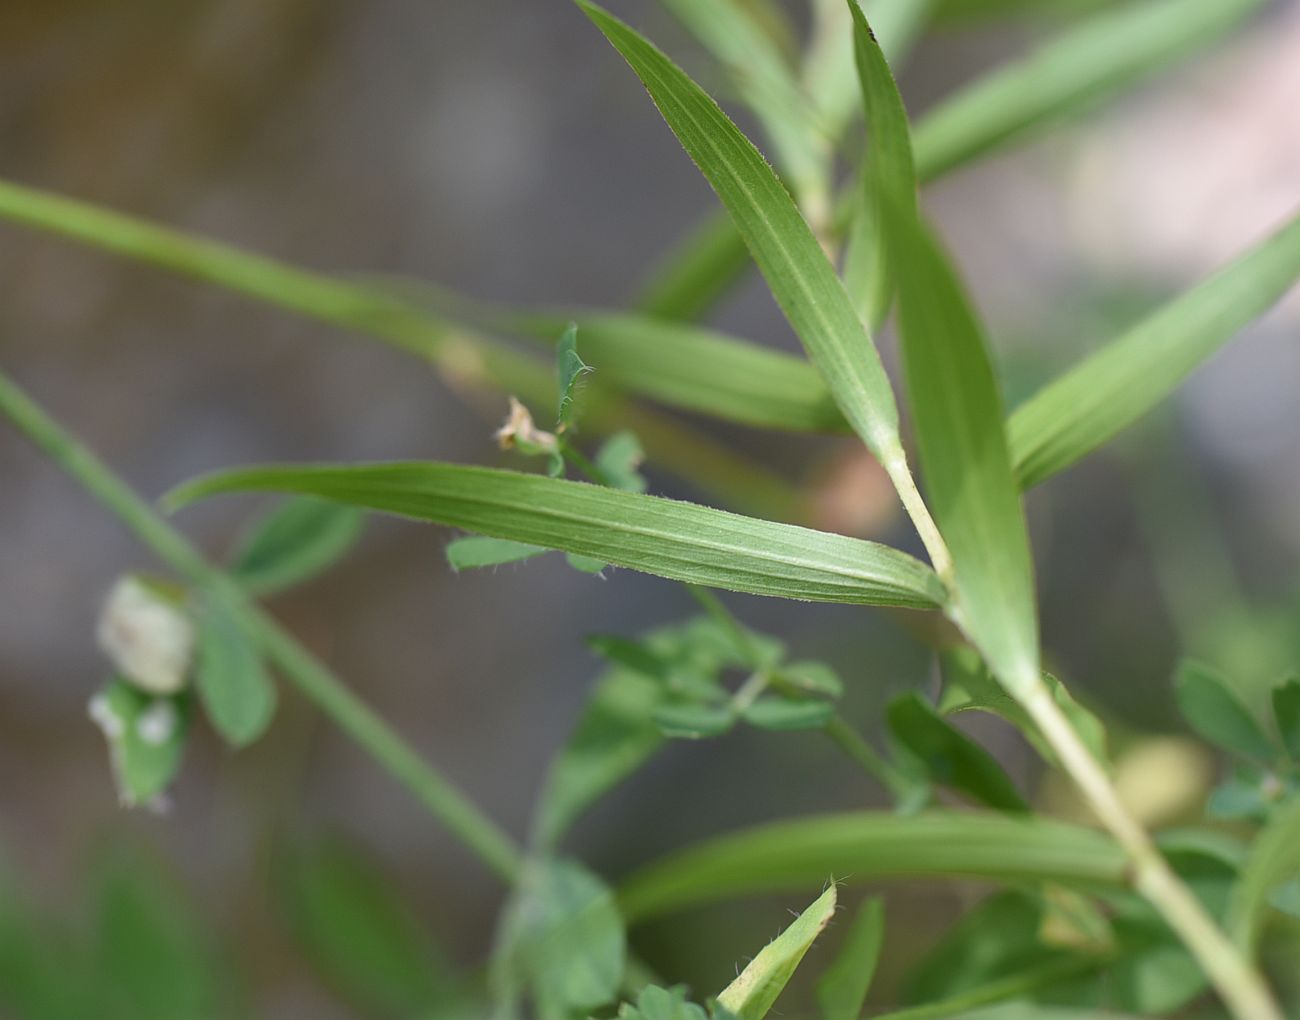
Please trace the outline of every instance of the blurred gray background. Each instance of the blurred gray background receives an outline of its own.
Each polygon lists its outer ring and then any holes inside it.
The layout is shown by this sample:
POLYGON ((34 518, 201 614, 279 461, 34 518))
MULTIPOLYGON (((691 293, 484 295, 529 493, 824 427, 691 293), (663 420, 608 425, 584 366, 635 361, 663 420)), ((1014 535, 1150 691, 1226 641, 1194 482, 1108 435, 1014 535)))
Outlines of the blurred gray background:
MULTIPOLYGON (((657 257, 714 205, 711 194, 623 64, 571 4, 557 0, 349 4, 326 0, 194 0, 183 3, 53 1, 0 4, 0 174, 323 270, 424 277, 477 298, 515 302, 625 304, 657 257)), ((482 960, 501 888, 406 795, 288 691, 270 735, 237 757, 200 732, 165 818, 118 811, 103 746, 84 705, 107 671, 92 634, 101 599, 119 573, 155 565, 128 534, 74 485, 0 424, 0 841, 51 911, 76 903, 80 870, 97 845, 123 837, 153 845, 188 886, 214 930, 231 938, 266 1016, 344 1017, 297 959, 267 901, 266 845, 278 830, 342 830, 384 862, 458 961, 482 960)), ((949 178, 927 194, 995 336, 1010 402, 1279 223, 1300 199, 1300 4, 1287 3, 1241 33, 1078 125, 949 178)), ((499 464, 490 418, 468 407, 418 364, 388 347, 0 222, 0 356, 6 369, 150 498, 201 470, 261 460, 420 458, 499 464)), ((1031 497, 1047 649, 1055 666, 1122 727, 1176 732, 1167 691, 1171 665, 1211 621, 1248 599, 1271 629, 1294 632, 1300 529, 1300 303, 1293 298, 1201 370, 1172 407, 1031 497)), ((681 586, 621 571, 594 580, 552 558, 492 573, 451 575, 443 530, 375 519, 362 545, 338 570, 273 604, 288 626, 510 831, 523 835, 544 765, 571 725, 598 666, 580 639, 592 631, 632 634, 695 611, 681 586)), ((881 795, 814 735, 674 745, 579 828, 574 846, 610 876, 694 836, 791 813, 881 803, 881 795)), ((833 660, 850 683, 849 711, 866 730, 887 695, 929 680, 927 656, 883 614, 731 598, 744 620, 782 636, 800 656, 833 660)), ((1043 27, 1016 23, 937 34, 920 47, 901 78, 912 113, 1022 46, 1043 27)), ((766 436, 708 426, 797 480, 850 455, 848 440, 766 436)), ((793 339, 757 280, 750 280, 715 320, 740 335, 794 350, 793 339)), ((684 31, 651 0, 611 4, 714 86, 720 82, 684 31)), ((225 552, 256 503, 233 500, 187 512, 181 523, 214 556, 225 552)), ((694 932, 745 949, 746 922, 776 926, 781 912, 763 904, 699 914, 694 932)), ((874 538, 915 546, 886 501, 870 518, 874 538)), ((1028 783, 1030 756, 993 726, 981 730, 1028 783)), ((915 901, 916 940, 952 906, 934 892, 915 901)), ((654 491, 700 498, 650 464, 654 491)), ((646 951, 674 960, 672 937, 648 930, 646 951)), ((1249 641, 1242 668, 1273 669, 1263 645, 1249 641)))

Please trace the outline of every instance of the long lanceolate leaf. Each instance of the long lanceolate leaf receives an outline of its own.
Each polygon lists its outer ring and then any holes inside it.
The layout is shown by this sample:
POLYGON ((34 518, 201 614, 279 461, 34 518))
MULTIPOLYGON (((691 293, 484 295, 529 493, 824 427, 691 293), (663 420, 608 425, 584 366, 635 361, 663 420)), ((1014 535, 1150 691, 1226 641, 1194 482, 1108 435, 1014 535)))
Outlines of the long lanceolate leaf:
POLYGON ((871 812, 808 817, 766 825, 717 838, 652 863, 626 881, 618 895, 625 918, 635 921, 701 904, 756 893, 817 887, 830 875, 848 882, 867 882, 883 878, 962 877, 1016 883, 1048 881, 1083 887, 1120 888, 1125 884, 1126 859, 1118 845, 1092 829, 1040 819, 1016 819, 1005 815, 940 812, 909 816, 871 812))
POLYGON ((756 148, 697 85, 657 49, 629 27, 586 0, 576 0, 637 73, 674 133, 709 181, 731 215, 775 297, 828 384, 846 418, 882 462, 898 457, 898 409, 877 353, 834 270, 788 193, 756 148))
POLYGON ((1264 5, 1264 0, 1147 0, 1098 15, 1055 38, 1025 58, 989 74, 938 106, 917 125, 914 141, 921 178, 927 181, 1000 145, 1104 99, 1134 81, 1198 47, 1222 38, 1225 32, 1264 5))
POLYGON ((1248 324, 1275 304, 1300 279, 1300 219, 1298 215, 1280 230, 1199 285, 1173 301, 1034 395, 1015 411, 1006 428, 1020 485, 1026 489, 1067 467, 1104 443, 1172 393, 1190 372, 1248 324))
POLYGON ((749 593, 818 601, 930 608, 943 604, 944 592, 936 576, 920 562, 894 549, 861 540, 741 516, 688 503, 585 484, 492 469, 431 463, 407 463, 353 467, 273 467, 236 471, 200 479, 174 494, 173 505, 215 493, 252 490, 295 492, 461 528, 484 535, 553 548, 676 580, 749 593))

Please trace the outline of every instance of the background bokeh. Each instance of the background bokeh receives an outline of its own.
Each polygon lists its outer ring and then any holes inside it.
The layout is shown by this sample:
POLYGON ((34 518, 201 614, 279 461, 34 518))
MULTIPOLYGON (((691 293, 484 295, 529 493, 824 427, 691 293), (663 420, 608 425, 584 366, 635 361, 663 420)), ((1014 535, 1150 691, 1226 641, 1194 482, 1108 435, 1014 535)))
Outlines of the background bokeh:
MULTIPOLYGON (((713 205, 713 197, 624 66, 569 3, 532 0, 348 4, 330 0, 196 0, 183 4, 50 0, 0 5, 0 174, 327 271, 425 278, 483 300, 620 305, 660 255, 713 205)), ((291 833, 342 833, 383 864, 457 963, 483 960, 502 888, 353 747, 288 692, 269 736, 237 756, 202 731, 165 817, 118 810, 102 743, 84 709, 107 669, 92 636, 100 601, 119 573, 154 565, 127 533, 5 426, 0 426, 0 839, 6 861, 44 911, 75 916, 87 873, 106 847, 130 846, 170 874, 238 964, 260 1016, 352 1017, 306 967, 275 909, 273 847, 291 833)), ((990 324, 1010 402, 1279 223, 1300 198, 1300 3, 1290 2, 1103 112, 946 180, 926 195, 990 324)), ((1199 372, 1171 407, 1030 498, 1047 648, 1052 664, 1123 731, 1178 732, 1167 689, 1174 659, 1192 649, 1270 682, 1295 648, 1300 518, 1300 302, 1292 298, 1199 372)), ((400 351, 9 225, 0 225, 0 358, 12 374, 150 498, 199 471, 258 460, 425 458, 500 464, 487 418, 400 351)), ((516 568, 453 576, 443 562, 446 531, 375 519, 359 549, 334 572, 273 604, 292 629, 510 831, 523 835, 545 763, 564 737, 599 666, 580 640, 588 632, 634 633, 695 611, 681 586, 619 571, 595 580, 551 558, 516 568)), ((880 803, 882 797, 817 737, 736 735, 719 742, 674 745, 579 827, 574 847, 609 876, 695 836, 800 811, 880 803)), ((930 681, 926 655, 884 614, 731 598, 745 620, 839 666, 850 685, 849 713, 866 728, 888 694, 930 681)), ((776 929, 788 903, 757 902, 644 932, 646 954, 706 987, 725 979, 758 930, 776 929)), ((915 545, 871 470, 849 471, 850 440, 774 437, 706 426, 795 479, 851 474, 873 538, 915 545)), ((901 77, 912 112, 1021 47, 1044 26, 1014 21, 940 33, 924 41, 901 77)), ((727 330, 792 350, 795 342, 758 281, 750 280, 715 318, 727 330)), ((931 938, 963 893, 903 889, 909 923, 889 949, 901 959, 931 938)), ((187 512, 182 523, 205 549, 221 555, 257 504, 233 500, 187 512)), ((654 2, 610 4, 716 86, 701 53, 654 2)), ((1019 777, 1034 782, 1029 754, 995 725, 977 726, 1019 777)), ((655 491, 696 496, 650 464, 655 491)))

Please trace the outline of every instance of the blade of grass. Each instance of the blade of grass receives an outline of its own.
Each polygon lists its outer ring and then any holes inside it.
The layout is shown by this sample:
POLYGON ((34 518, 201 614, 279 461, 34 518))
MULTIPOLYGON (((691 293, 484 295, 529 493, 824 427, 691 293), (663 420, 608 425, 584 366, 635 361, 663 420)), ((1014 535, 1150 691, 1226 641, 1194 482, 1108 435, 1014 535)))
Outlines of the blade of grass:
POLYGON ((1265 919, 1270 894, 1287 879, 1300 874, 1300 801, 1294 800, 1277 810, 1255 840, 1232 895, 1229 906, 1228 926, 1237 944, 1252 957, 1256 952, 1259 933, 1265 919))
POLYGON ((860 323, 831 264, 787 192, 759 152, 698 85, 638 33, 587 0, 575 0, 637 73, 666 120, 730 213, 774 295, 830 387, 847 419, 882 462, 893 455, 899 443, 897 409, 876 349, 860 323))
POLYGON ((944 591, 932 571, 906 554, 874 543, 737 515, 692 504, 587 484, 493 469, 429 463, 412 463, 351 467, 269 467, 222 473, 189 483, 168 497, 172 506, 223 492, 259 490, 297 492, 457 527, 486 535, 553 548, 677 580, 751 593, 812 600, 932 608, 943 601, 944 591))
POLYGON ((625 918, 632 922, 738 896, 777 891, 794 891, 823 883, 829 874, 854 883, 881 879, 934 876, 961 877, 1011 883, 1053 881, 1073 886, 1121 888, 1125 885, 1125 857, 1117 844, 1092 829, 1040 819, 1014 819, 1003 815, 936 812, 905 816, 876 811, 811 817, 775 823, 715 838, 652 863, 626 880, 618 893, 625 918))
POLYGON ((508 883, 513 882, 521 866, 521 854, 511 838, 435 769, 423 760, 375 713, 277 623, 251 603, 239 584, 211 566, 197 550, 85 447, 68 434, 5 375, 0 372, 0 411, 26 436, 124 524, 145 545, 176 572, 195 584, 217 593, 257 639, 271 663, 311 701, 351 737, 490 868, 508 883))
POLYGON ((1171 394, 1195 368, 1248 324, 1273 306, 1300 279, 1300 220, 1300 215, 1194 288, 1181 295, 1032 396, 1014 412, 1006 426, 1020 485, 1026 489, 1057 473, 1100 446, 1171 394))
POLYGON ((921 178, 928 180, 1062 118, 1082 112, 1119 92, 1126 86, 1198 48, 1221 40, 1228 31, 1264 6, 1265 0, 1146 0, 1101 13, 1051 39, 1028 56, 995 70, 939 105, 917 125, 914 142, 921 178))

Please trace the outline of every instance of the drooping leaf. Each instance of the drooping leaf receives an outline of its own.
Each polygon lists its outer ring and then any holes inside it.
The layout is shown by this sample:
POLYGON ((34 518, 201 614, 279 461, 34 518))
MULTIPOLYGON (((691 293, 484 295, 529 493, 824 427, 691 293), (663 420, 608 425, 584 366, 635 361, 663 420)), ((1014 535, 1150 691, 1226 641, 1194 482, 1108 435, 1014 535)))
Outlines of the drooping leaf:
POLYGON ((446 549, 448 564, 456 571, 497 566, 527 560, 550 551, 540 546, 504 539, 481 536, 464 536, 449 543, 446 549))
POLYGON ((834 915, 837 901, 837 887, 833 884, 780 935, 759 952, 739 976, 718 995, 717 1002, 738 1020, 760 1020, 767 1015, 807 952, 834 915))
POLYGON ((837 956, 818 982, 816 992, 821 1020, 859 1020, 875 973, 884 938, 884 904, 880 898, 872 898, 864 903, 856 914, 837 956))
POLYGON ((1275 811, 1268 823, 1256 838, 1242 869, 1240 878, 1233 892, 1229 907, 1228 928, 1236 941, 1247 953, 1254 954, 1258 939, 1272 895, 1286 882, 1300 876, 1300 799, 1294 798, 1275 811))
POLYGON ((267 515, 257 521, 241 541, 232 560, 231 573, 249 589, 259 595, 270 594, 307 581, 328 568, 351 548, 361 532, 362 516, 357 510, 334 503, 303 497, 283 501, 267 515))
POLYGON ((1208 665, 1186 660, 1179 667, 1175 682, 1175 689, 1180 710, 1190 726, 1202 737, 1213 744, 1256 761, 1269 761, 1274 753, 1271 743, 1254 718, 1232 690, 1224 677, 1208 665))
POLYGON ((1292 677, 1273 689, 1272 702, 1275 721, 1284 747, 1293 761, 1300 762, 1300 678, 1292 677))
POLYGON ((1227 32, 1263 5, 1261 0, 1142 0, 1100 14, 1061 33, 1024 58, 996 70, 940 104, 919 123, 915 135, 915 151, 923 178, 929 179, 984 152, 1097 103, 1190 51, 1222 39, 1227 32))
POLYGON ((571 322, 565 329, 556 347, 559 394, 557 414, 557 431, 572 430, 573 424, 576 391, 581 378, 592 371, 591 367, 583 361, 577 350, 577 325, 571 322))
POLYGON ((220 597, 206 599, 200 626, 199 651, 196 669, 196 682, 206 713, 216 730, 229 742, 238 748, 258 739, 270 723, 276 707, 276 692, 258 648, 239 619, 234 616, 220 597))
POLYGON ((354 849, 336 840, 299 841, 283 849, 278 861, 276 889, 292 935, 322 978, 360 1011, 375 1017, 408 1017, 426 1012, 448 995, 453 983, 446 961, 405 898, 376 865, 354 849))
POLYGON ((259 468, 207 477, 184 487, 171 497, 172 506, 223 491, 264 490, 303 492, 338 501, 571 552, 673 579, 722 588, 812 600, 932 607, 943 601, 942 587, 931 571, 907 555, 869 542, 744 517, 691 504, 585 484, 491 469, 427 463, 348 467, 259 468))
POLYGON ((1016 409, 1006 426, 1019 482, 1026 489, 1061 471, 1106 442, 1170 395, 1198 365, 1274 304, 1300 279, 1300 217, 1295 217, 1274 234, 1186 293, 1182 294, 1038 392, 1016 409))
POLYGON ((890 731, 897 743, 922 763, 934 782, 958 791, 979 802, 1003 811, 1028 812, 1028 806, 999 763, 980 746, 943 719, 925 699, 915 692, 909 692, 894 699, 889 705, 887 715, 890 731))
POLYGON ((807 698, 794 698, 777 695, 763 695, 743 710, 742 715, 745 721, 756 728, 781 731, 788 730, 821 729, 835 716, 835 708, 830 702, 807 698))
POLYGON ((496 962, 496 981, 507 988, 524 984, 541 1020, 568 1020, 575 1014, 583 1015, 614 1000, 622 980, 626 957, 626 940, 622 921, 611 891, 600 878, 574 860, 550 859, 530 862, 513 900, 506 910, 496 962))
POLYGON ((836 402, 853 427, 882 461, 898 457, 898 416, 892 392, 877 353, 830 262, 791 199, 762 156, 708 96, 671 61, 630 28, 587 0, 576 1, 636 71, 675 134, 709 181, 728 210, 778 302, 834 394, 836 402))
POLYGON ((114 778, 121 801, 126 806, 148 805, 163 793, 177 774, 182 760, 190 717, 190 699, 187 694, 153 697, 120 678, 115 678, 89 702, 89 715, 102 731, 108 743, 114 778))
POLYGON ((1039 684, 1039 660, 1034 582, 1025 520, 1006 445, 1001 402, 982 329, 956 275, 929 230, 907 210, 888 203, 886 228, 898 286, 901 348, 926 489, 934 517, 952 555, 957 596, 952 615, 981 652, 995 677, 1015 695, 1039 684))
POLYGON ((758 892, 815 887, 831 873, 849 882, 872 881, 887 877, 957 876, 1009 882, 1055 881, 1068 886, 1121 888, 1125 881, 1125 856, 1116 844, 1095 830, 1042 819, 1024 819, 996 813, 976 814, 938 811, 907 816, 870 812, 810 817, 762 826, 710 840, 653 863, 631 877, 620 890, 620 903, 628 920, 638 920, 695 905, 758 892))
POLYGON ((648 486, 645 477, 640 473, 639 469, 645 458, 644 450, 635 434, 629 431, 622 431, 613 435, 601 445, 595 457, 595 464, 612 486, 623 491, 644 493, 648 486))

